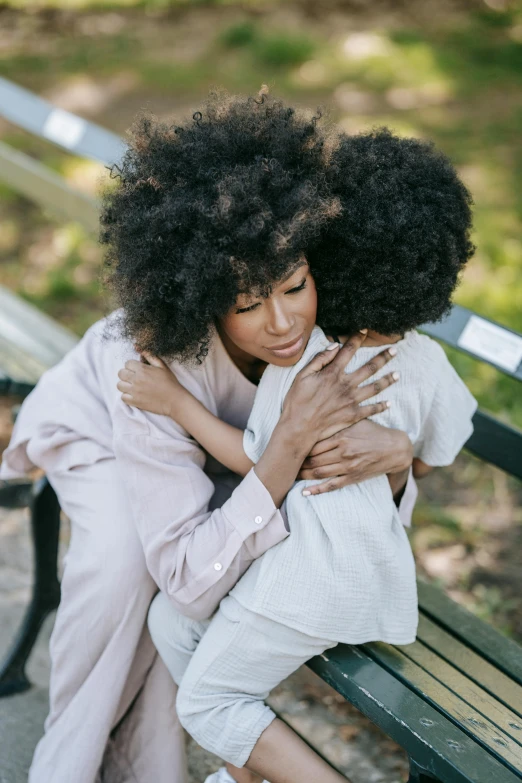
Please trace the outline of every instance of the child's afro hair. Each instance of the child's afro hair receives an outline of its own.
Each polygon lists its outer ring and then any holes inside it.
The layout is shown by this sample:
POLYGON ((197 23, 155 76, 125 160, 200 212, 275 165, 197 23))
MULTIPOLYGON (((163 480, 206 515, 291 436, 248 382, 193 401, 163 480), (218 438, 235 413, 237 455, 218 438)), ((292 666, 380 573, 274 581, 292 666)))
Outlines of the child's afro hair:
POLYGON ((309 260, 318 290, 318 323, 339 334, 350 334, 364 327, 385 335, 402 334, 424 323, 440 320, 449 309, 460 272, 475 250, 469 238, 472 226, 471 197, 449 160, 431 144, 413 138, 400 138, 385 128, 343 139, 335 153, 330 171, 333 189, 341 200, 341 213, 326 230, 321 241, 310 253, 309 260))
POLYGON ((158 356, 183 361, 205 357, 216 318, 227 314, 241 291, 266 293, 318 240, 323 228, 338 213, 338 200, 332 196, 327 175, 328 161, 338 136, 334 129, 324 130, 318 116, 303 113, 267 96, 263 88, 257 99, 232 96, 220 91, 212 92, 202 111, 180 126, 170 126, 142 116, 134 126, 127 151, 120 166, 111 169, 117 183, 103 194, 101 241, 106 247, 106 279, 122 311, 116 323, 122 336, 158 356))

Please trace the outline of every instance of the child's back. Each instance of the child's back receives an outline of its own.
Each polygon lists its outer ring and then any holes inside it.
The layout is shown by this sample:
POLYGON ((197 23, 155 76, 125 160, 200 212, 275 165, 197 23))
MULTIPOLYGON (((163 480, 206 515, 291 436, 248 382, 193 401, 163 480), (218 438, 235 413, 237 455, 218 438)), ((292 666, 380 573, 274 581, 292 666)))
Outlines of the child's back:
MULTIPOLYGON (((292 535, 256 560, 231 593, 235 598, 251 610, 308 634, 356 645, 375 639, 402 645, 414 641, 417 624, 417 603, 414 562, 407 535, 399 518, 386 475, 329 493, 306 497, 301 494, 304 487, 312 482, 298 481, 287 496, 286 509, 292 535)), ((472 432, 471 419, 477 403, 451 366, 440 346, 429 338, 412 331, 396 344, 397 355, 380 375, 396 370, 401 373, 401 384, 389 386, 371 401, 391 400, 391 407, 374 418, 380 424, 405 431, 413 443, 414 455, 430 466, 450 465, 472 432)), ((261 456, 281 413, 283 401, 297 373, 318 352, 329 344, 322 330, 316 327, 300 361, 292 367, 269 366, 262 377, 244 439, 245 451, 255 463, 261 456)), ((380 346, 360 348, 346 370, 352 372, 384 349, 380 346)))

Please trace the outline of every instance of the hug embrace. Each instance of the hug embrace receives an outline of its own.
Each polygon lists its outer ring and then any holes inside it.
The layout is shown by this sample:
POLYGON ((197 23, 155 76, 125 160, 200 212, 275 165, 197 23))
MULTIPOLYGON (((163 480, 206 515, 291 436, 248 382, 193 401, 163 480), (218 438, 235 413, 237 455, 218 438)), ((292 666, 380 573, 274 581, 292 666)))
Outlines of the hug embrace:
POLYGON ((50 712, 30 770, 30 783, 186 783, 183 728, 227 764, 209 779, 217 783, 337 783, 344 780, 277 718, 264 701, 271 690, 304 662, 341 642, 413 643, 417 626, 415 566, 406 530, 416 495, 415 481, 436 466, 450 465, 471 434, 476 403, 438 345, 415 329, 446 314, 462 270, 472 254, 470 196, 448 159, 425 141, 399 138, 385 128, 350 138, 315 116, 278 102, 263 91, 254 99, 211 93, 203 111, 178 127, 140 118, 134 127, 128 150, 103 198, 101 240, 106 248, 106 281, 120 308, 90 328, 78 346, 43 377, 22 407, 0 470, 0 478, 19 477, 36 466, 46 473, 71 524, 71 540, 64 567, 62 597, 51 641, 50 712))

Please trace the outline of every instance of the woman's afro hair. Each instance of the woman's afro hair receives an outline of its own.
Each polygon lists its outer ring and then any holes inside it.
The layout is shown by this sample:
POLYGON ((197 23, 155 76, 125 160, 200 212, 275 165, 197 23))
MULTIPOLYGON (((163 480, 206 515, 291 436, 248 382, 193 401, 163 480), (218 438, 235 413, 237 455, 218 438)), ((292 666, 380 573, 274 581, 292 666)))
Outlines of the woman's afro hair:
POLYGON ((170 126, 142 116, 134 126, 122 165, 111 170, 117 182, 103 194, 101 241, 106 247, 106 279, 121 309, 117 325, 120 333, 141 349, 166 358, 187 361, 205 356, 216 319, 229 311, 241 291, 265 294, 318 240, 323 228, 338 213, 338 200, 332 196, 326 168, 338 134, 319 126, 319 116, 302 113, 271 98, 263 88, 257 98, 232 96, 220 91, 212 92, 203 110, 180 126, 170 126))
POLYGON ((309 259, 318 292, 318 321, 323 327, 339 334, 349 334, 365 327, 384 335, 401 334, 424 323, 440 320, 449 309, 460 272, 475 250, 469 238, 472 222, 471 197, 449 160, 429 143, 410 138, 400 138, 383 128, 369 133, 344 138, 334 155, 330 173, 334 193, 341 199, 341 215, 327 227, 320 243, 312 249, 309 259))

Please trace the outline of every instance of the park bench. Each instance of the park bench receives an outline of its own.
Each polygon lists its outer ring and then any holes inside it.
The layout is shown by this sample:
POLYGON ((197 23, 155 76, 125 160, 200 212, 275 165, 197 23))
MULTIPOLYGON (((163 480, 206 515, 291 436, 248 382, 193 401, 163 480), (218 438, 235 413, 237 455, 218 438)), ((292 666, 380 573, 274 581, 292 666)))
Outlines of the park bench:
MULTIPOLYGON (((410 783, 512 783, 522 780, 522 648, 449 599, 437 587, 418 581, 420 624, 416 643, 400 647, 377 643, 357 647, 341 645, 310 661, 309 667, 403 747, 410 758, 410 783)), ((0 488, 0 505, 30 507, 35 556, 35 575, 32 600, 18 634, 0 671, 0 697, 30 688, 24 668, 43 620, 59 603, 57 561, 60 509, 53 490, 44 477, 36 482, 9 482, 0 488)), ((5 394, 27 395, 42 372, 74 345, 76 338, 12 294, 0 290, 0 391, 5 394)), ((517 380, 522 381, 522 336, 457 305, 443 322, 422 327, 426 333, 479 360, 484 361, 517 380)), ((479 410, 474 417, 475 432, 465 446, 473 455, 522 480, 522 433, 479 410)), ((0 114, 4 112, 2 90, 18 97, 23 109, 13 120, 32 132, 41 133, 31 117, 34 101, 42 124, 54 109, 36 97, 0 80, 0 114)), ((20 155, 16 161, 35 178, 48 174, 20 155)), ((56 198, 56 209, 73 219, 77 213, 67 212, 67 199, 56 198)), ((36 199, 40 191, 25 177, 23 192, 36 199)), ((65 193, 68 186, 53 175, 53 193, 65 193)), ((10 185, 17 185, 15 165, 10 170, 10 185)), ((85 208, 92 224, 93 204, 85 208)), ((103 160, 103 153, 81 152, 103 160)), ((80 201, 74 202, 74 210, 81 210, 80 201)), ((90 138, 103 139, 91 130, 90 138)))

